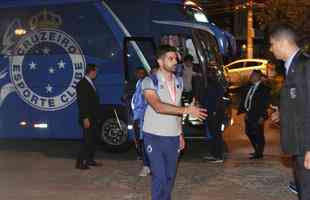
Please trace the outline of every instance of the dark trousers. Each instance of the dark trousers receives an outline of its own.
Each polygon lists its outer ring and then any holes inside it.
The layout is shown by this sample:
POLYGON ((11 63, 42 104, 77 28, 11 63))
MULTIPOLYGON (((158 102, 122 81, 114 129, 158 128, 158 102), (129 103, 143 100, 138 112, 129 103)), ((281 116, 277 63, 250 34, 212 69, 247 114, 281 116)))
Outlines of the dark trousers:
POLYGON ((150 166, 149 159, 145 148, 144 145, 144 140, 138 140, 138 143, 136 149, 137 147, 138 156, 141 156, 143 162, 143 166, 151 167, 150 166))
POLYGON ((151 167, 150 166, 150 162, 144 145, 144 140, 141 141, 142 154, 143 166, 151 167))
POLYGON ((223 159, 223 142, 222 135, 220 134, 216 134, 210 141, 210 152, 212 156, 218 159, 223 159))
POLYGON ((80 150, 78 154, 77 162, 81 163, 82 162, 93 161, 94 159, 96 147, 96 140, 98 136, 98 129, 96 125, 93 124, 95 123, 90 123, 92 124, 90 128, 87 129, 83 128, 83 140, 82 138, 80 150))
POLYGON ((176 175, 178 156, 179 158, 179 136, 171 137, 158 136, 144 132, 144 144, 149 158, 152 175, 152 200, 171 200, 171 195, 176 175))
POLYGON ((223 140, 221 132, 221 124, 219 119, 217 115, 214 115, 210 114, 207 119, 208 126, 210 133, 212 136, 211 140, 209 142, 210 148, 210 152, 212 156, 218 159, 223 159, 223 140))
POLYGON ((245 121, 246 129, 246 133, 254 149, 256 155, 261 156, 263 155, 264 151, 265 144, 264 129, 264 123, 260 123, 256 120, 250 120, 246 119, 245 121))
POLYGON ((305 169, 304 164, 304 156, 293 156, 293 167, 295 179, 295 183, 297 187, 299 200, 309 200, 310 198, 310 170, 305 169))
POLYGON ((143 166, 147 166, 150 167, 149 160, 145 149, 144 144, 143 134, 141 130, 143 123, 143 122, 139 120, 135 120, 134 123, 134 127, 135 139, 137 155, 142 158, 143 164, 143 166))

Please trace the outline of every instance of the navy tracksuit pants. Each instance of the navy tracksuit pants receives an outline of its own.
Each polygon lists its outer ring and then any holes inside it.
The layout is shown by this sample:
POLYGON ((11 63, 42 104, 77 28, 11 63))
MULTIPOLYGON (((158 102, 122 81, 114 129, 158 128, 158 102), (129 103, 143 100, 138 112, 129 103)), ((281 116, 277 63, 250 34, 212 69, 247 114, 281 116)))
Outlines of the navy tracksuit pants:
POLYGON ((171 194, 173 189, 174 181, 176 176, 177 164, 179 153, 179 136, 171 137, 158 136, 153 134, 145 133, 144 131, 144 143, 145 147, 150 163, 151 170, 152 176, 152 200, 171 200, 171 194))

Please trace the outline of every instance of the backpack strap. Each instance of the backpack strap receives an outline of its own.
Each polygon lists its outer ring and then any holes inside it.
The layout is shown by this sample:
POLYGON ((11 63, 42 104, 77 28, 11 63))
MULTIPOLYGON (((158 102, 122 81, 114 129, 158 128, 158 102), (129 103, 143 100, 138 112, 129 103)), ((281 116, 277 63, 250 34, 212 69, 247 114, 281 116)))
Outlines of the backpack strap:
MULTIPOLYGON (((153 74, 149 76, 153 82, 154 86, 156 89, 157 91, 159 87, 158 86, 158 82, 159 82, 156 74, 153 74)), ((177 76, 176 79, 176 87, 181 88, 179 89, 183 90, 183 78, 179 76, 177 76)))
POLYGON ((153 74, 149 76, 153 82, 154 86, 156 89, 157 91, 158 89, 158 79, 156 74, 153 74))
POLYGON ((183 89, 183 78, 179 76, 177 77, 176 78, 176 87, 181 89, 182 91, 183 89))

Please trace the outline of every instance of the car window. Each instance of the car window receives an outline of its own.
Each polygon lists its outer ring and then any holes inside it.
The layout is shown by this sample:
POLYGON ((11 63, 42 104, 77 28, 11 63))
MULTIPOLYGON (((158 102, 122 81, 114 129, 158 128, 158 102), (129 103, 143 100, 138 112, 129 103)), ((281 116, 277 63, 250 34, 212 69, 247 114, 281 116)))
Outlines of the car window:
POLYGON ((230 66, 229 65, 229 69, 234 69, 243 68, 245 64, 245 62, 239 62, 234 64, 230 66))
POLYGON ((250 67, 259 66, 263 64, 261 62, 249 61, 247 62, 246 63, 246 67, 250 67))

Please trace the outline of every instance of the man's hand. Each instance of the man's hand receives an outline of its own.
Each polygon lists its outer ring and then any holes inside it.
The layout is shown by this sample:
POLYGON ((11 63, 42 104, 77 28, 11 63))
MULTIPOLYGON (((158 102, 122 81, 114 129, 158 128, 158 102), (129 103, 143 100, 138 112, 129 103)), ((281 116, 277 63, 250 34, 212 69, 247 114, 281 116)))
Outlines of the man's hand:
POLYGON ((179 139, 180 147, 179 145, 179 150, 182 151, 185 147, 186 146, 183 134, 180 134, 179 139))
POLYGON ((189 114, 192 115, 192 116, 197 118, 202 121, 203 120, 208 116, 207 111, 207 109, 201 108, 195 106, 195 98, 193 98, 192 103, 189 105, 191 106, 185 107, 185 111, 184 112, 185 114, 189 114))
POLYGON ((83 127, 86 129, 90 128, 90 124, 91 126, 89 119, 88 118, 84 118, 83 121, 83 127))
POLYGON ((304 167, 308 170, 310 170, 310 151, 307 151, 304 158, 304 167))
POLYGON ((278 107, 274 106, 270 107, 275 110, 271 115, 271 120, 273 123, 277 123, 280 121, 280 117, 279 113, 280 115, 278 107))

